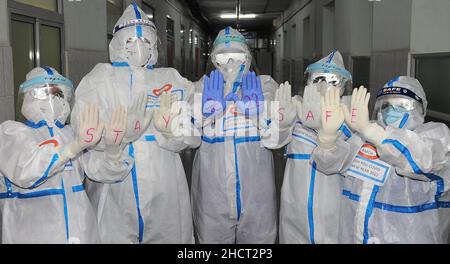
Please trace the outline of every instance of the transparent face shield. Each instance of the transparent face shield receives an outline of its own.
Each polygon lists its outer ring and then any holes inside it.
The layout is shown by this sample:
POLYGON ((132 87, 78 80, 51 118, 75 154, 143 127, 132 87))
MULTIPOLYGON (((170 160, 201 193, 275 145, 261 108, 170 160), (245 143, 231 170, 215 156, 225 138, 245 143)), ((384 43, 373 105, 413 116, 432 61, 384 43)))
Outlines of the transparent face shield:
POLYGON ((399 121, 404 118, 405 114, 416 115, 422 117, 424 117, 425 114, 423 106, 421 103, 407 96, 399 95, 390 95, 388 96, 383 96, 378 98, 376 102, 373 114, 372 119, 377 120, 381 118, 385 125, 391 125, 399 121))
POLYGON ((155 54, 155 50, 157 53, 157 48, 156 41, 152 41, 147 38, 143 37, 131 37, 127 39, 125 46, 127 60, 131 66, 142 67, 149 63, 152 58, 153 54, 155 54))
POLYGON ((155 65, 158 60, 158 45, 159 39, 157 36, 157 32, 152 22, 132 20, 127 22, 125 26, 121 25, 117 26, 113 33, 113 39, 111 42, 109 47, 111 60, 117 62, 127 62, 130 66, 139 67, 143 67, 147 65, 155 65))
POLYGON ((321 95, 325 95, 327 91, 334 87, 339 89, 341 96, 350 92, 352 84, 351 80, 340 75, 335 73, 328 73, 317 71, 313 72, 309 72, 305 74, 306 85, 312 85, 317 87, 321 95))
POLYGON ((49 123, 51 123, 57 120, 64 124, 70 112, 71 105, 73 94, 72 89, 62 84, 41 84, 39 85, 34 85, 21 90, 18 97, 20 107, 21 107, 23 116, 27 119, 36 123, 43 120, 49 123))
POLYGON ((223 75, 226 83, 232 83, 239 79, 239 76, 243 76, 248 69, 246 69, 247 65, 251 59, 250 55, 244 52, 240 51, 226 51, 228 52, 217 53, 212 55, 211 60, 215 66, 223 75))
POLYGON ((213 60, 219 69, 221 69, 226 73, 231 73, 236 71, 239 70, 240 66, 241 65, 246 63, 249 58, 248 58, 247 54, 243 53, 233 52, 229 52, 231 53, 220 53, 216 54, 213 58, 213 60))

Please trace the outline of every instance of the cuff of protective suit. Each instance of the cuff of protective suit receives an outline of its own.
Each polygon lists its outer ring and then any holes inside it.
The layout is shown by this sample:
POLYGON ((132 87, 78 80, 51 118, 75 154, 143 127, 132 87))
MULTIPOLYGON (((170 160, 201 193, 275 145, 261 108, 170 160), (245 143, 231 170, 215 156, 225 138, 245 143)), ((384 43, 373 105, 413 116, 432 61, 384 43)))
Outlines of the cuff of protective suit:
POLYGON ((381 146, 383 141, 387 138, 387 134, 385 129, 379 125, 375 123, 371 123, 367 128, 362 131, 363 136, 370 142, 374 144, 375 144, 376 148, 381 146))
POLYGON ((285 131, 292 130, 294 128, 295 124, 295 118, 287 118, 282 121, 278 121, 278 126, 280 131, 285 131))
POLYGON ((105 158, 109 160, 115 162, 119 161, 122 155, 123 149, 122 145, 106 145, 105 150, 105 158))
POLYGON ((336 141, 338 136, 337 133, 333 134, 329 134, 322 132, 324 131, 319 131, 318 138, 318 143, 319 147, 325 150, 331 150, 335 148, 336 148, 336 141))
POLYGON ((272 123, 270 129, 272 133, 276 133, 277 132, 281 134, 282 133, 286 133, 284 132, 290 131, 292 130, 292 126, 285 124, 280 124, 276 125, 272 123))
POLYGON ((224 109, 218 109, 217 111, 210 113, 202 112, 202 115, 204 119, 209 119, 213 120, 216 119, 220 119, 225 113, 225 109, 227 108, 222 108, 224 109))
POLYGON ((68 146, 62 149, 59 154, 61 161, 67 161, 71 159, 74 159, 83 149, 80 144, 76 143, 73 143, 68 146))

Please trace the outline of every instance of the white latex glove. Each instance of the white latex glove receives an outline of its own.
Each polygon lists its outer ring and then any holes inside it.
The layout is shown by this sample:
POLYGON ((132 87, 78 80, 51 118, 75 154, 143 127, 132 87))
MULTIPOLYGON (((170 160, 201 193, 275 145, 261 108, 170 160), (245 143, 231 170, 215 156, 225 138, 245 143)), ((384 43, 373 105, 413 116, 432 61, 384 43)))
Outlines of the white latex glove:
POLYGON ((87 104, 84 111, 80 113, 79 120, 79 130, 75 142, 74 142, 66 148, 63 149, 62 157, 61 160, 66 161, 73 158, 85 149, 95 146, 98 143, 102 136, 105 126, 103 123, 99 124, 99 109, 93 104, 87 104))
POLYGON ((279 89, 276 90, 274 103, 272 103, 271 111, 271 115, 272 125, 277 128, 281 131, 283 131, 290 128, 295 120, 297 114, 296 103, 298 101, 293 99, 291 93, 291 86, 288 81, 280 85, 279 89))
POLYGON ((180 136, 181 133, 179 129, 180 123, 180 107, 175 103, 178 101, 173 100, 171 94, 164 93, 159 97, 160 103, 160 109, 155 110, 154 117, 154 125, 157 130, 163 134, 168 137, 173 137, 180 136))
POLYGON ((153 109, 147 109, 147 103, 148 101, 146 92, 142 92, 137 97, 133 103, 128 109, 127 123, 126 134, 123 140, 126 143, 133 142, 140 138, 145 132, 149 126, 153 116, 153 109))
POLYGON ((127 114, 125 108, 122 106, 118 106, 114 111, 112 115, 111 122, 106 125, 106 130, 104 138, 105 138, 105 153, 107 157, 111 160, 115 161, 119 160, 120 157, 123 150, 121 146, 124 137, 126 132, 127 120, 127 114))
POLYGON ((313 86, 306 86, 304 92, 303 99, 303 103, 297 103, 297 113, 299 118, 304 125, 308 127, 318 129, 321 125, 320 115, 321 117, 320 101, 321 95, 319 91, 313 86))
POLYGON ((337 138, 338 136, 337 131, 342 125, 345 119, 344 107, 341 103, 340 93, 339 89, 329 89, 326 93, 324 97, 321 97, 322 121, 322 127, 319 131, 318 139, 320 147, 326 149, 330 149, 335 147, 337 138))
POLYGON ((370 142, 376 145, 376 146, 380 146, 382 142, 386 137, 386 133, 384 128, 375 123, 371 123, 369 117, 369 111, 368 107, 370 99, 370 93, 367 92, 367 89, 362 86, 358 89, 354 89, 352 96, 351 103, 351 107, 350 111, 345 106, 346 120, 347 124, 354 130, 358 132, 366 138, 370 142))

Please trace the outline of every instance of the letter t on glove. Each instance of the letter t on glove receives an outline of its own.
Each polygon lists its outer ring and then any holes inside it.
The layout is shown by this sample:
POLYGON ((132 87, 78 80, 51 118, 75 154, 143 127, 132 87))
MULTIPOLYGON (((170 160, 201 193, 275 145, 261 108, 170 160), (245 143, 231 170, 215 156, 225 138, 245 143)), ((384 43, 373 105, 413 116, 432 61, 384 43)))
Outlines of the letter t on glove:
POLYGON ((127 124, 127 112, 123 106, 118 106, 114 111, 112 116, 111 121, 106 127, 105 140, 105 154, 107 158, 113 161, 118 161, 122 153, 123 149, 121 145, 126 132, 127 124))

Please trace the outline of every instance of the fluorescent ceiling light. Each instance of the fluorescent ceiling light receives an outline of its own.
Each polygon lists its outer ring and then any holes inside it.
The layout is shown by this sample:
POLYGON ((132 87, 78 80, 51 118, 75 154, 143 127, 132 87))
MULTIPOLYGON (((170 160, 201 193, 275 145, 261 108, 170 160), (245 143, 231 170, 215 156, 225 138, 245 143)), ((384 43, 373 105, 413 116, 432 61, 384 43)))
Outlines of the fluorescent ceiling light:
MULTIPOLYGON (((237 15, 233 13, 225 13, 227 14, 222 14, 221 13, 220 18, 225 19, 237 19, 237 15)), ((242 19, 252 19, 256 18, 257 15, 255 14, 240 14, 239 18, 242 19)))

